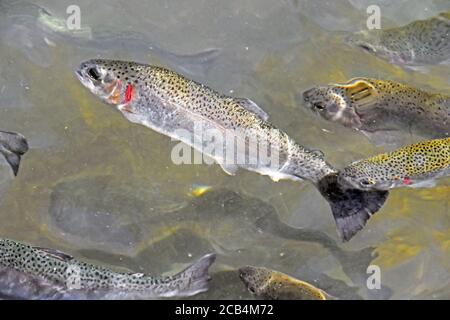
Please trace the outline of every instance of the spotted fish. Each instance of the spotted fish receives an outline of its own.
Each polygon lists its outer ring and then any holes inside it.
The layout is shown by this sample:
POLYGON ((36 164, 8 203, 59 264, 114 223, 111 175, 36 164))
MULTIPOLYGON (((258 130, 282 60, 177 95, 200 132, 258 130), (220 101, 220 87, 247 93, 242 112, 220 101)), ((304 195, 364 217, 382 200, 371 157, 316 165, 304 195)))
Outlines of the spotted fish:
POLYGON ((249 291, 258 297, 269 300, 333 300, 336 299, 325 292, 306 282, 302 281, 280 272, 261 267, 246 266, 239 269, 239 276, 249 291))
POLYGON ((366 159, 355 162, 345 168, 340 172, 338 180, 349 185, 353 188, 358 188, 362 190, 386 190, 398 187, 415 187, 432 186, 437 178, 444 177, 450 175, 450 138, 438 139, 422 142, 404 147, 392 152, 382 154, 366 159))
POLYGON ((7 239, 0 239, 0 297, 9 298, 34 299, 148 299, 161 297, 190 296, 207 290, 209 277, 208 270, 215 259, 215 254, 206 255, 180 273, 172 276, 162 277, 154 277, 139 273, 125 273, 115 272, 109 269, 79 261, 68 255, 52 249, 34 247, 7 239))
POLYGON ((0 131, 0 153, 3 155, 13 171, 14 175, 17 175, 18 173, 21 157, 24 154, 28 151, 28 144, 26 139, 21 134, 12 132, 0 131))
POLYGON ((367 30, 355 33, 348 37, 346 41, 349 45, 356 46, 376 56, 386 60, 394 64, 414 69, 425 65, 442 64, 446 64, 450 63, 450 12, 446 12, 434 17, 424 20, 415 21, 405 26, 384 30, 367 30))
POLYGON ((83 85, 103 101, 114 106, 131 122, 143 125, 165 135, 181 141, 213 159, 229 174, 233 175, 241 168, 269 176, 275 181, 282 179, 298 180, 305 179, 315 184, 330 204, 341 236, 346 240, 360 228, 357 222, 348 230, 347 224, 341 221, 359 221, 359 216, 365 216, 378 211, 385 201, 387 194, 383 192, 362 192, 358 190, 342 190, 337 183, 337 170, 325 161, 324 156, 320 151, 309 149, 298 144, 284 132, 278 129, 268 121, 268 115, 255 103, 249 99, 232 97, 221 94, 206 86, 196 82, 165 68, 132 62, 104 60, 91 60, 82 63, 76 71, 77 76, 83 85), (214 139, 210 140, 209 133, 214 133, 214 139))
POLYGON ((304 92, 303 97, 306 106, 327 120, 339 123, 344 126, 360 130, 370 137, 377 133, 385 132, 389 134, 393 131, 403 131, 431 139, 448 137, 450 132, 450 96, 423 91, 391 80, 381 80, 361 77, 352 79, 346 83, 315 87, 304 92))

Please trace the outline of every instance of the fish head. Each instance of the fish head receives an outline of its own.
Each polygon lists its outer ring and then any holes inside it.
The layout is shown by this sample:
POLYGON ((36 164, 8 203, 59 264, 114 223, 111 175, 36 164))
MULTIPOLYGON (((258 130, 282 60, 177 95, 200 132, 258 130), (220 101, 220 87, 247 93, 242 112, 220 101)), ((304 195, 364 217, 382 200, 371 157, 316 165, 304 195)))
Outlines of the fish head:
POLYGON ((352 163, 341 171, 338 176, 338 181, 340 184, 351 188, 368 191, 373 190, 388 190, 393 187, 400 178, 395 178, 393 175, 389 166, 378 165, 374 165, 369 162, 363 160, 352 163))
POLYGON ((271 271, 265 268, 259 267, 250 266, 246 266, 239 269, 239 276, 247 288, 252 294, 259 295, 263 294, 265 288, 271 277, 271 271))
POLYGON ((81 63, 75 72, 81 83, 95 95, 108 104, 116 106, 122 111, 126 110, 131 112, 130 108, 126 109, 125 107, 131 107, 130 101, 136 96, 137 92, 135 84, 141 65, 131 62, 112 60, 94 59, 81 63))
POLYGON ((372 30, 366 30, 354 33, 344 39, 345 43, 350 46, 359 48, 368 53, 394 64, 401 65, 407 65, 413 63, 414 57, 414 52, 409 48, 410 46, 403 40, 402 35, 394 32, 388 32, 377 29, 372 30))
POLYGON ((379 55, 383 48, 380 44, 380 36, 378 30, 365 30, 356 32, 348 36, 343 41, 348 45, 353 47, 357 47, 370 54, 379 55))
POLYGON ((376 81, 372 79, 364 78, 354 78, 345 83, 332 84, 325 86, 318 86, 308 90, 303 93, 303 98, 307 106, 326 120, 340 123, 341 125, 355 129, 361 129, 364 122, 364 116, 370 114, 370 110, 380 101, 380 91, 375 87, 376 81))
POLYGON ((326 86, 317 86, 308 90, 303 93, 303 99, 307 107, 328 121, 337 122, 347 127, 358 129, 362 127, 362 120, 357 108, 363 103, 367 103, 369 99, 373 100, 375 90, 368 89, 372 87, 363 81, 352 80, 351 82, 343 84, 333 84, 326 86))

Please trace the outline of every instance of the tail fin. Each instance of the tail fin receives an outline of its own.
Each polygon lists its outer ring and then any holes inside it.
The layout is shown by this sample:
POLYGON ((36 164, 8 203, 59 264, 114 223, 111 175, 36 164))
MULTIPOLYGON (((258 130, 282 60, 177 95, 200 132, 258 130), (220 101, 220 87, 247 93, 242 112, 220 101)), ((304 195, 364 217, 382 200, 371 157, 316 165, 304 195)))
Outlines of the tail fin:
POLYGON ((28 145, 27 141, 24 136, 18 133, 10 132, 0 131, 0 153, 2 153, 13 171, 14 175, 17 175, 19 168, 21 156, 28 151, 28 145))
POLYGON ((337 174, 330 174, 321 179, 318 183, 318 188, 321 193, 329 203, 334 217, 339 235, 343 241, 348 241, 360 230, 364 227, 368 219, 382 207, 388 196, 388 191, 366 191, 355 189, 348 189, 339 184, 337 178, 337 174))
POLYGON ((190 266, 173 277, 175 279, 179 279, 181 284, 177 291, 177 296, 191 296, 208 290, 208 283, 210 279, 209 272, 209 268, 214 262, 216 258, 215 254, 211 253, 204 256, 190 266))

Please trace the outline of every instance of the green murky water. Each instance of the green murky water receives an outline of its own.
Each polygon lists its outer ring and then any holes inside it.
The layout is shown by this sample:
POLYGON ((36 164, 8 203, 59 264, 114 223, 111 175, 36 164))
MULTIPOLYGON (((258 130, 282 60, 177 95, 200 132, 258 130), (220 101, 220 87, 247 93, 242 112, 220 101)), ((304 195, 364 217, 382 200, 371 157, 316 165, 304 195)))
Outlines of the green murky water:
MULTIPOLYGON (((79 84, 72 71, 80 61, 95 57, 129 59, 164 65, 176 69, 181 67, 163 54, 154 55, 149 47, 156 46, 173 53, 190 54, 210 48, 220 48, 219 56, 204 66, 187 66, 190 76, 224 93, 251 98, 269 113, 272 122, 302 144, 323 151, 329 161, 339 167, 382 150, 371 145, 364 136, 323 120, 303 109, 298 98, 302 91, 316 84, 347 80, 355 75, 392 79, 449 94, 449 69, 434 68, 427 74, 404 71, 376 58, 342 45, 341 38, 346 32, 359 30, 365 26, 367 1, 275 1, 269 0, 111 1, 101 7, 89 1, 35 1, 56 16, 65 17, 67 5, 76 4, 81 8, 81 22, 84 27, 111 31, 112 36, 123 31, 140 33, 145 40, 139 51, 120 42, 113 49, 101 41, 92 46, 66 36, 53 37, 33 27, 36 15, 34 6, 23 6, 22 15, 3 13, 0 19, 0 129, 22 132, 29 140, 31 149, 24 158, 19 176, 14 180, 5 162, 0 169, 0 235, 41 246, 54 247, 93 262, 157 274, 172 271, 208 252, 217 252, 218 259, 212 270, 211 290, 194 298, 252 298, 240 282, 235 269, 245 264, 264 266, 284 272, 315 284, 336 297, 347 298, 450 298, 450 187, 446 179, 433 189, 394 190, 383 208, 353 240, 345 244, 340 243, 328 205, 312 185, 306 183, 272 182, 269 178, 242 171, 235 177, 228 176, 216 165, 174 165, 170 157, 175 142, 146 128, 129 123, 118 113, 100 102, 79 84), (382 290, 368 290, 366 269, 371 263, 381 267, 382 290), (191 189, 197 185, 212 186, 211 191, 200 197, 192 196, 191 189)), ((399 25, 450 9, 448 1, 390 1, 369 1, 381 6, 383 27, 399 25)), ((1 0, 3 7, 10 8, 14 4, 1 0)))

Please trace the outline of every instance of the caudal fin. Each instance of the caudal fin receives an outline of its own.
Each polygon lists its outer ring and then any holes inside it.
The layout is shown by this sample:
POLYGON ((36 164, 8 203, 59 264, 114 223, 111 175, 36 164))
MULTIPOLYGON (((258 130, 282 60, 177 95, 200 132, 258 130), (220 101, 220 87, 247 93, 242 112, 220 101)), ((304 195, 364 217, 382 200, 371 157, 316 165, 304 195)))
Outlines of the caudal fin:
POLYGON ((339 235, 343 241, 348 241, 360 230, 364 227, 368 219, 382 207, 388 196, 388 191, 366 191, 355 189, 348 189, 339 184, 336 174, 330 174, 321 179, 318 184, 318 188, 321 193, 329 203, 334 217, 339 235))
POLYGON ((27 141, 24 136, 18 133, 10 132, 0 131, 0 151, 4 156, 6 160, 11 167, 13 171, 14 175, 17 175, 19 168, 21 156, 28 151, 28 145, 27 141))
POLYGON ((204 256, 181 272, 174 276, 175 279, 180 279, 181 287, 177 291, 177 296, 191 296, 208 290, 208 283, 210 279, 209 272, 209 268, 214 262, 216 258, 215 254, 211 253, 204 256))

